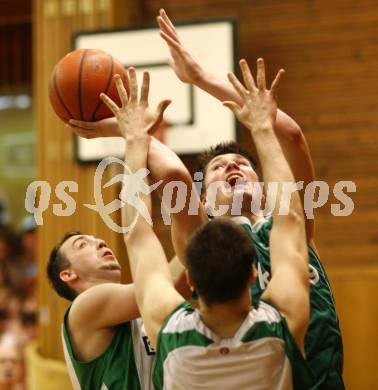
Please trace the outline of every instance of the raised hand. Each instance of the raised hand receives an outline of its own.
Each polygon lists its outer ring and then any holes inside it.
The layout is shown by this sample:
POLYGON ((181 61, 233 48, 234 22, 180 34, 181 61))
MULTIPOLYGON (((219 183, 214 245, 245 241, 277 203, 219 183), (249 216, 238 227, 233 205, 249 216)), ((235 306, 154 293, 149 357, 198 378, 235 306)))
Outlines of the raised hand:
POLYGON ((276 95, 278 86, 284 72, 283 68, 279 71, 271 85, 270 91, 266 86, 266 81, 264 60, 260 58, 257 61, 257 71, 256 84, 248 65, 244 59, 239 62, 242 73, 245 86, 239 81, 233 73, 228 73, 228 78, 235 90, 239 95, 243 103, 242 107, 233 101, 226 101, 222 104, 231 109, 234 113, 240 122, 250 129, 253 130, 265 128, 273 128, 277 113, 277 106, 276 95))
POLYGON ((182 82, 196 84, 203 71, 199 64, 194 59, 181 43, 175 27, 167 15, 164 9, 161 9, 157 18, 160 29, 160 34, 167 44, 170 51, 171 56, 168 60, 169 65, 173 68, 177 76, 182 82))
POLYGON ((149 74, 146 70, 143 74, 143 79, 139 101, 138 99, 138 87, 135 69, 129 67, 129 86, 130 90, 128 96, 121 79, 119 75, 115 75, 114 78, 121 102, 122 106, 118 107, 107 95, 101 93, 100 97, 112 112, 117 120, 121 136, 125 137, 133 137, 147 133, 152 134, 158 127, 163 118, 164 111, 172 101, 164 100, 160 102, 154 114, 149 109, 148 99, 149 91, 149 74))

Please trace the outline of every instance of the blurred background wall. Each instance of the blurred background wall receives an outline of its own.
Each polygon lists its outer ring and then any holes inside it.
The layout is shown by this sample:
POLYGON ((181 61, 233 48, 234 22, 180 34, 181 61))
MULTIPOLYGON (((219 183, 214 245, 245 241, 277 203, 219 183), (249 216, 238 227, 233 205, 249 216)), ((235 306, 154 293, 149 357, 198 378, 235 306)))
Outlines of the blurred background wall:
MULTIPOLYGON (((164 7, 174 21, 216 17, 235 17, 237 21, 237 50, 239 58, 245 57, 252 65, 257 57, 265 58, 270 78, 282 66, 287 72, 280 93, 279 106, 299 123, 309 143, 318 179, 326 181, 331 187, 340 180, 350 180, 356 182, 357 192, 350 194, 356 207, 349 217, 334 217, 330 210, 333 197, 316 213, 316 243, 331 280, 339 313, 345 348, 344 378, 348 389, 374 389, 378 380, 378 330, 378 306, 375 301, 378 291, 378 211, 377 207, 378 173, 378 134, 377 130, 378 108, 378 2, 371 0, 352 1, 290 0, 285 2, 249 0, 126 0, 0 0, 0 96, 33 95, 33 119, 30 113, 0 112, 0 137, 18 132, 31 133, 29 144, 36 144, 34 158, 37 162, 35 179, 48 181, 53 189, 60 180, 77 180, 80 190, 74 197, 78 205, 92 202, 92 183, 95 164, 79 165, 74 161, 73 136, 54 115, 49 105, 47 86, 50 73, 55 63, 70 50, 71 36, 76 31, 120 27, 134 27, 154 23, 159 8, 164 7)), ((42 358, 62 359, 60 340, 60 323, 66 304, 52 292, 45 279, 45 266, 50 249, 65 231, 78 229, 104 237, 115 250, 127 269, 126 257, 121 237, 110 231, 92 211, 80 206, 71 218, 54 217, 51 205, 57 201, 52 195, 49 208, 44 214, 44 225, 38 228, 38 268, 39 335, 36 350, 42 358)), ((20 185, 8 167, 16 162, 1 158, 0 192, 13 209, 9 223, 16 227, 26 211, 20 211, 25 196, 24 189, 35 172, 29 171, 20 185)), ((168 229, 160 222, 156 228, 163 239, 168 256, 173 254, 168 229)), ((9 152, 6 142, 1 142, 1 156, 9 152)), ((22 164, 27 165, 26 151, 19 152, 22 164)), ((184 159, 188 166, 193 167, 193 160, 184 159)), ((110 200, 115 195, 110 191, 106 196, 110 200)), ((248 139, 242 136, 242 142, 248 146, 248 139)), ((130 276, 125 272, 125 281, 130 276)))

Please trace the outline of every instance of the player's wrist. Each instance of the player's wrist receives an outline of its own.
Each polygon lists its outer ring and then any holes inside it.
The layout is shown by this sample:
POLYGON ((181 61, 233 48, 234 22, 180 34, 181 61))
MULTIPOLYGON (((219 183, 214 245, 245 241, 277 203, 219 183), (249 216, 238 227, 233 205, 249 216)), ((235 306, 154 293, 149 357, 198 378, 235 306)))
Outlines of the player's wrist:
POLYGON ((201 88, 202 85, 206 84, 211 76, 211 74, 210 73, 205 71, 199 64, 195 64, 192 68, 191 72, 190 73, 190 77, 189 82, 194 85, 200 88, 201 88))
POLYGON ((252 134, 262 133, 273 132, 273 124, 269 121, 259 122, 255 122, 251 121, 244 124, 249 129, 252 134))
POLYGON ((133 132, 126 132, 124 133, 124 137, 129 145, 131 145, 137 143, 149 143, 150 141, 151 136, 146 132, 143 132, 143 130, 139 129, 137 131, 133 132))

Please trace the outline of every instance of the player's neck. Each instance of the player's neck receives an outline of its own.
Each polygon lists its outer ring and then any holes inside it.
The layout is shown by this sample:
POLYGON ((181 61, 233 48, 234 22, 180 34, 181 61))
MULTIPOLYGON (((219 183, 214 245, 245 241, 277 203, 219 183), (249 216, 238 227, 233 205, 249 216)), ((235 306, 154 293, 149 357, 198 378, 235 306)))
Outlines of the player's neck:
POLYGON ((230 301, 224 304, 216 304, 209 307, 200 299, 199 302, 199 310, 202 321, 206 324, 206 326, 219 336, 221 338, 229 338, 233 337, 247 316, 251 309, 251 302, 249 290, 242 297, 237 300, 230 301))

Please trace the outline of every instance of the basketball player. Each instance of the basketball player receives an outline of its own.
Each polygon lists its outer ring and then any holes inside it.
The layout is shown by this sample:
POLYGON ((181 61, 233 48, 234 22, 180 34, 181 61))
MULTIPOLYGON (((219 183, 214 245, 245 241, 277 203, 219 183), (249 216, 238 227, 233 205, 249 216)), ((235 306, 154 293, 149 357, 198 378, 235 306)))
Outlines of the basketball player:
MULTIPOLYGON (((342 376, 343 358, 343 348, 339 324, 333 297, 328 278, 319 258, 314 241, 314 219, 305 219, 310 265, 310 292, 311 314, 309 328, 305 338, 305 350, 307 359, 316 376, 316 389, 344 389, 342 376)), ((233 88, 232 84, 201 68, 181 43, 174 26, 164 11, 161 10, 158 19, 162 37, 168 45, 171 55, 170 64, 181 81, 194 84, 220 100, 232 100, 242 105, 242 89, 233 88)), ((203 173, 202 199, 204 204, 211 209, 209 202, 206 202, 207 190, 215 181, 227 181, 231 184, 235 182, 236 178, 249 184, 244 187, 246 200, 252 184, 258 181, 255 162, 259 157, 252 146, 252 156, 234 143, 219 145, 204 153, 200 158, 200 167, 195 171, 203 173)), ((275 133, 296 180, 305 182, 303 188, 315 179, 313 166, 306 141, 299 127, 294 120, 278 109, 274 127, 275 133)), ((271 257, 269 251, 269 239, 272 227, 272 218, 265 218, 260 214, 251 212, 251 203, 246 201, 246 208, 241 210, 242 217, 235 219, 246 231, 255 244, 258 278, 252 289, 253 298, 256 303, 268 285, 271 275, 271 257)), ((219 204, 232 206, 235 186, 231 185, 231 191, 219 191, 217 198, 219 204)), ((304 191, 299 191, 303 204, 304 191)), ((241 61, 242 68, 247 66, 241 61)))
MULTIPOLYGON (((256 277, 251 261, 255 254, 254 246, 244 230, 229 219, 216 219, 203 225, 194 235, 187 248, 188 282, 198 294, 198 310, 193 309, 174 288, 163 250, 150 224, 140 216, 133 230, 124 236, 129 256, 135 287, 136 298, 152 345, 157 347, 157 357, 154 370, 154 384, 157 389, 247 389, 260 388, 283 389, 310 389, 312 376, 303 356, 305 334, 309 315, 309 298, 308 259, 306 247, 304 218, 299 196, 295 191, 288 215, 279 215, 277 206, 273 212, 274 225, 272 229, 271 252, 272 280, 262 297, 258 309, 252 309, 249 287, 256 277)), ((265 88, 265 73, 262 59, 258 61, 257 88, 253 83, 248 68, 243 67, 243 75, 248 92, 244 89, 244 103, 242 109, 233 102, 225 102, 250 131, 254 138, 266 181, 293 182, 294 178, 274 134, 273 125, 276 114, 275 94, 282 71, 277 76, 270 91, 265 88)), ((125 161, 132 173, 146 167, 150 137, 143 116, 143 93, 140 102, 136 103, 135 96, 128 97, 119 77, 117 83, 122 105, 120 109, 107 96, 104 101, 117 118, 120 128, 127 132, 125 161)), ((127 203, 122 214, 123 224, 127 226, 135 219, 137 211, 127 203)), ((142 198, 147 208, 151 209, 151 199, 149 194, 142 198)))
MULTIPOLYGON (((313 219, 305 219, 310 264, 310 274, 311 280, 310 291, 311 313, 309 329, 305 339, 306 356, 316 376, 318 389, 344 389, 342 376, 343 352, 341 335, 333 297, 327 276, 318 256, 314 241, 313 219)), ((171 65, 179 78, 184 82, 189 82, 203 89, 220 100, 234 100, 240 104, 240 97, 230 83, 204 70, 200 66, 187 51, 180 41, 174 27, 165 12, 161 10, 158 19, 162 36, 168 44, 172 56, 171 65)), ((314 180, 314 171, 307 143, 297 123, 282 111, 278 110, 274 130, 297 182, 302 180, 305 186, 314 180)), ((250 235, 253 241, 258 243, 256 254, 257 259, 258 279, 252 290, 254 299, 256 303, 269 282, 271 276, 269 246, 269 238, 272 220, 250 212, 250 208, 241 212, 247 218, 237 219, 250 235)), ((201 169, 205 168, 212 159, 223 155, 223 159, 229 160, 230 164, 227 169, 241 170, 241 165, 234 157, 244 155, 249 166, 256 167, 249 154, 236 145, 229 145, 220 145, 204 155, 201 165, 201 169)), ((78 135, 91 138, 98 136, 113 136, 117 134, 115 117, 103 121, 92 123, 70 121, 78 135)), ((194 215, 188 218, 184 217, 176 224, 174 237, 181 237, 181 243, 176 242, 175 249, 181 260, 185 260, 184 253, 185 241, 182 237, 189 237, 198 220, 193 222, 194 215), (179 234, 182 228, 183 234, 179 234)), ((165 147, 161 145, 155 149, 156 140, 153 140, 149 151, 148 163, 151 171, 154 162, 150 155, 154 157, 157 167, 159 160, 165 161, 172 173, 171 178, 177 173, 177 181, 181 177, 187 178, 184 166, 183 170, 177 163, 175 171, 169 164, 170 157, 165 153, 150 153, 155 150, 161 152, 165 147)), ((202 199, 206 205, 206 190, 210 183, 206 169, 202 191, 202 199)), ((230 206, 233 198, 233 192, 220 203, 230 206)), ((257 175, 247 176, 241 174, 252 183, 257 181, 257 175)), ((158 173, 164 173, 162 165, 158 173)), ((299 192, 303 202, 303 191, 299 192)))
MULTIPOLYGON (((72 383, 75 389, 129 389, 152 389, 151 378, 151 369, 154 353, 144 332, 135 298, 134 284, 120 284, 121 272, 120 266, 115 256, 103 240, 90 235, 74 232, 66 235, 58 245, 52 250, 47 268, 48 275, 53 287, 58 294, 72 302, 65 315, 62 330, 62 335, 65 358, 72 383)), ((183 266, 175 258, 170 264, 170 268, 179 281, 183 266)), ((162 118, 167 102, 163 102, 151 123, 152 127, 162 118)), ((132 84, 130 90, 134 93, 132 84)))

